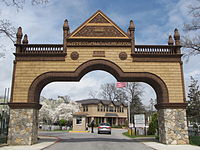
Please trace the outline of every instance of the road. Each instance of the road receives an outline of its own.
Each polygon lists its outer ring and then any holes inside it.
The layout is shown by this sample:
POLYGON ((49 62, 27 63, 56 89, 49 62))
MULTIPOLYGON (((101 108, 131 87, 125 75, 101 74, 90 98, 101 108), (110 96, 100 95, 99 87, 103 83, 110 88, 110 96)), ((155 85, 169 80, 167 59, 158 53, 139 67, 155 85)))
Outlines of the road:
POLYGON ((103 134, 97 134, 97 132, 93 133, 77 133, 57 132, 40 132, 39 135, 51 136, 55 136, 61 139, 59 142, 45 149, 46 150, 153 150, 153 149, 143 144, 137 140, 133 139, 131 139, 122 135, 122 132, 124 132, 124 130, 118 129, 113 129, 111 135, 103 134))

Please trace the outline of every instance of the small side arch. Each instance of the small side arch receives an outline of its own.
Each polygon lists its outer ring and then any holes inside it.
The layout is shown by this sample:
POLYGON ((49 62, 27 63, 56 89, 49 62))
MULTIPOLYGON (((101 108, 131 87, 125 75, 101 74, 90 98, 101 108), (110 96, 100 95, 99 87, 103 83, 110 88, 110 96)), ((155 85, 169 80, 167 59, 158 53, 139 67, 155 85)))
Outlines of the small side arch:
POLYGON ((169 99, 167 86, 166 85, 162 79, 158 76, 154 74, 147 72, 124 72, 119 66, 112 62, 108 60, 100 59, 93 59, 95 60, 90 60, 80 65, 74 72, 60 71, 53 71, 44 73, 35 78, 35 79, 32 83, 29 89, 28 96, 28 102, 31 103, 39 103, 39 100, 40 94, 43 88, 49 83, 57 81, 57 82, 64 81, 80 81, 81 78, 86 74, 91 71, 98 70, 102 70, 108 72, 114 76, 117 80, 117 81, 126 82, 144 82, 152 86, 155 91, 157 95, 157 104, 164 103, 169 103, 169 99))

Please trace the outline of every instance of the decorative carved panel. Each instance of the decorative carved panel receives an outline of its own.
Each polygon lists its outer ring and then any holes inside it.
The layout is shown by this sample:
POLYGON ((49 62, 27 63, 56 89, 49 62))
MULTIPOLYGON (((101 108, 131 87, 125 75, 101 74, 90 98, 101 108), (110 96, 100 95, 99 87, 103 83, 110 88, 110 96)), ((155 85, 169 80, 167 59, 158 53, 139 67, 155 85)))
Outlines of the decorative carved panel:
POLYGON ((89 23, 110 23, 100 14, 99 14, 93 18, 89 23))
POLYGON ((72 55, 70 55, 72 60, 77 60, 79 57, 79 53, 75 51, 70 54, 72 55))
POLYGON ((119 58, 122 60, 126 60, 127 58, 127 53, 126 52, 122 52, 119 54, 119 58))
POLYGON ((105 51, 93 51, 93 57, 105 57, 105 51))
POLYGON ((129 41, 68 41, 67 46, 70 47, 75 47, 84 46, 88 47, 99 46, 114 47, 131 47, 131 42, 129 41))
POLYGON ((73 36, 75 37, 126 37, 114 27, 112 26, 86 26, 84 27, 78 32, 73 36))

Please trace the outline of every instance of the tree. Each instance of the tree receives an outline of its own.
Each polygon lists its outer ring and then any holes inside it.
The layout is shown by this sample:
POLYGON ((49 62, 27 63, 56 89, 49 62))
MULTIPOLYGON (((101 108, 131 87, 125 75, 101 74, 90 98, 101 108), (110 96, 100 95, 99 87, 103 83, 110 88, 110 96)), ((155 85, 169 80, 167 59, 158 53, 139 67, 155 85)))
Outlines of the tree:
MULTIPOLYGON (((0 37, 3 38, 7 37, 9 39, 14 43, 15 43, 16 37, 15 38, 16 32, 16 28, 12 25, 11 21, 1 16, 1 13, 0 16, 0 37)), ((22 10, 27 1, 26 0, 0 0, 0 5, 3 4, 7 6, 8 7, 13 7, 17 9, 17 11, 21 10, 21 8, 22 10)), ((32 4, 33 5, 38 5, 47 4, 48 2, 48 0, 28 0, 28 2, 32 4)), ((5 56, 5 54, 2 50, 2 49, 4 46, 1 42, 0 45, 0 50, 3 52, 0 52, 0 58, 5 56)))
POLYGON ((149 126, 147 133, 149 135, 155 135, 156 131, 158 131, 158 120, 157 113, 155 113, 151 115, 151 118, 149 126))
POLYGON ((188 120, 193 123, 197 123, 200 124, 200 91, 198 83, 198 80, 195 80, 192 76, 191 78, 191 84, 189 86, 188 100, 187 113, 188 120))
POLYGON ((142 85, 141 87, 140 83, 134 82, 128 82, 126 87, 123 88, 124 92, 125 91, 128 98, 128 100, 130 103, 130 110, 131 122, 133 122, 133 118, 135 114, 144 113, 145 113, 145 108, 141 100, 142 92, 143 94, 142 85))
POLYGON ((185 36, 182 41, 182 46, 186 48, 187 50, 188 48, 188 51, 186 55, 187 56, 195 55, 199 55, 200 53, 200 39, 199 32, 198 32, 200 28, 200 0, 197 0, 197 5, 190 5, 189 8, 189 13, 192 17, 193 18, 191 22, 192 23, 188 23, 184 25, 184 30, 188 32, 195 31, 197 35, 192 36, 194 37, 185 36))
POLYGON ((104 83, 106 84, 102 84, 100 90, 101 90, 100 95, 103 99, 114 101, 124 102, 127 101, 127 96, 124 90, 117 88, 116 87, 115 83, 104 83))
POLYGON ((42 103, 41 101, 42 107, 39 112, 39 121, 50 125, 57 122, 62 119, 66 120, 71 123, 73 115, 72 117, 72 115, 75 111, 76 112, 80 111, 80 105, 77 103, 73 101, 70 101, 67 103, 62 99, 55 100, 51 99, 43 99, 42 103))

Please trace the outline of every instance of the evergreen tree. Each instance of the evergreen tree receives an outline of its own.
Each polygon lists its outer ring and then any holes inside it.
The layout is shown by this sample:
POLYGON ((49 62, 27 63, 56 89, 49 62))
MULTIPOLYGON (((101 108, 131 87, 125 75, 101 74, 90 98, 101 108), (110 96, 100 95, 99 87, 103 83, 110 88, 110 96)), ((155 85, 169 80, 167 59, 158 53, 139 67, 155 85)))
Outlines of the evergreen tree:
POLYGON ((189 86, 188 100, 187 113, 188 120, 193 123, 197 123, 200 124, 200 92, 198 82, 198 80, 195 80, 192 76, 191 78, 191 84, 189 86))

